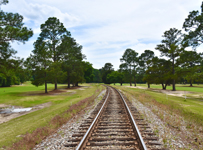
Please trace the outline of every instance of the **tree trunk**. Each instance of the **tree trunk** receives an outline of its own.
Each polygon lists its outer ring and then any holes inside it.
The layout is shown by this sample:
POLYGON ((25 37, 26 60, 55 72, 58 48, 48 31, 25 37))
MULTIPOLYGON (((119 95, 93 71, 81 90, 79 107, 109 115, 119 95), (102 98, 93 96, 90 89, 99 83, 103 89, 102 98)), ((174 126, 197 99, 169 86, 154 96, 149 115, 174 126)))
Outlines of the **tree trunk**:
POLYGON ((165 88, 165 91, 168 84, 166 82, 164 90, 165 88))
POLYGON ((122 82, 120 84, 122 87, 122 82))
POLYGON ((130 86, 132 86, 132 81, 130 79, 130 86))
POLYGON ((136 80, 134 75, 134 86, 136 86, 136 80))
POLYGON ((190 80, 190 87, 194 86, 192 84, 192 80, 190 80))
MULTIPOLYGON (((173 79, 173 87, 172 91, 176 91, 175 86, 175 79, 173 79)), ((173 77, 175 75, 174 62, 174 57, 173 60, 173 77)))
POLYGON ((55 90, 57 90, 57 78, 55 78, 55 90))
POLYGON ((114 84, 115 86, 115 81, 114 84))
POLYGON ((78 82, 77 81, 75 85, 78 86, 78 82))
POLYGON ((162 84, 162 89, 165 90, 165 87, 163 83, 162 84))
POLYGON ((45 93, 49 93, 47 91, 47 81, 45 79, 45 93))
POLYGON ((148 88, 150 88, 150 84, 148 82, 148 88))
POLYGON ((175 86, 175 79, 173 79, 173 90, 171 91, 176 91, 175 86))
POLYGON ((70 88, 70 79, 69 75, 70 73, 68 71, 68 88, 70 88))
MULTIPOLYGON (((45 93, 49 93, 47 91, 47 83, 46 79, 45 80, 45 93)), ((45 78, 46 78, 46 71, 45 73, 45 78)))

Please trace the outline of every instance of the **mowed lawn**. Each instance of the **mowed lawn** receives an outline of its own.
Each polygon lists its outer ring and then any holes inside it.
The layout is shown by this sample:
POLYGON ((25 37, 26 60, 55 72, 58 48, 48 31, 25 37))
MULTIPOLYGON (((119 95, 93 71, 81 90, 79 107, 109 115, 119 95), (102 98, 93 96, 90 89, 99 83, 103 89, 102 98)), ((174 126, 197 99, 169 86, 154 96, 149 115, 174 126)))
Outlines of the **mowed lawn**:
MULTIPOLYGON (((182 84, 176 84, 176 90, 179 91, 185 91, 196 92, 203 93, 203 86, 202 84, 196 85, 198 84, 193 84, 193 87, 190 87, 189 84, 184 84, 186 85, 182 84)), ((162 85, 160 84, 155 85, 157 84, 151 84, 150 87, 152 89, 162 89, 162 85)), ((137 84, 135 85, 145 87, 147 88, 149 86, 146 84, 137 84)), ((169 86, 167 86, 167 90, 172 90, 172 84, 169 86)), ((123 86, 130 86, 130 84, 128 83, 124 83, 123 86)), ((119 86, 120 84, 118 83, 114 84, 119 86)), ((134 86, 134 84, 131 85, 134 86)), ((113 85, 112 83, 111 85, 113 85)))
MULTIPOLYGON (((79 85, 84 87, 77 89, 71 89, 67 91, 69 92, 60 93, 57 95, 39 95, 44 92, 44 86, 36 87, 32 85, 29 82, 21 86, 16 86, 4 88, 0 88, 0 104, 17 105, 15 106, 29 107, 44 103, 51 102, 52 104, 51 106, 42 109, 22 116, 11 120, 7 122, 0 124, 0 147, 10 145, 15 142, 22 137, 20 135, 26 134, 25 133, 34 131, 37 128, 42 127, 48 124, 51 119, 58 114, 60 114, 69 109, 70 106, 84 99, 93 95, 99 93, 95 91, 100 91, 105 88, 98 84, 90 84, 92 85, 84 84, 79 85)), ((54 86, 53 84, 48 84, 48 91, 53 90, 54 86)), ((61 88, 66 88, 66 85, 57 85, 61 88)))
MULTIPOLYGON (((146 89, 132 88, 124 86, 121 87, 121 86, 116 85, 116 87, 120 88, 126 92, 127 92, 134 95, 135 97, 140 98, 138 97, 142 95, 140 94, 146 94, 151 96, 151 97, 148 101, 152 100, 156 100, 158 103, 166 105, 173 110, 176 110, 180 112, 183 116, 192 121, 194 121, 199 124, 203 125, 203 98, 188 97, 185 99, 184 95, 183 97, 167 95, 163 93, 157 91, 149 90, 151 89, 146 89)), ((177 90, 181 90, 190 91, 194 93, 195 94, 201 94, 203 90, 203 87, 195 85, 196 87, 179 86, 181 85, 177 86, 177 90)), ((153 85, 150 87, 160 89, 160 86, 156 85, 153 85)))

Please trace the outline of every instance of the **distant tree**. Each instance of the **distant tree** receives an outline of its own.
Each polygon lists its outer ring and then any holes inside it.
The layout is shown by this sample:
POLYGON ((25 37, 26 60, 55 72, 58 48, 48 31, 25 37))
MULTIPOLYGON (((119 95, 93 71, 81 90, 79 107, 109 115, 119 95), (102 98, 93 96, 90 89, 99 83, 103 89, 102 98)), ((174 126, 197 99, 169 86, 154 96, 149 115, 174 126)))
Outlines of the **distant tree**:
POLYGON ((180 54, 180 58, 178 60, 179 65, 180 63, 180 67, 178 71, 179 71, 181 75, 182 74, 185 79, 190 83, 190 86, 192 86, 192 84, 197 77, 196 76, 198 72, 199 66, 200 66, 201 58, 199 54, 195 51, 184 51, 180 54))
POLYGON ((201 7, 201 12, 197 11, 193 11, 189 13, 188 17, 186 18, 184 23, 183 24, 183 29, 189 34, 186 34, 184 38, 183 43, 186 46, 193 46, 191 47, 195 48, 201 44, 203 43, 203 27, 202 29, 203 23, 203 1, 201 7))
POLYGON ((120 83, 121 87, 124 81, 124 72, 121 72, 123 71, 119 69, 117 72, 118 72, 117 77, 117 82, 120 83))
POLYGON ((107 75, 107 81, 110 83, 114 83, 115 86, 115 83, 120 83, 122 86, 123 80, 123 73, 119 71, 112 71, 111 73, 107 75))
POLYGON ((111 73, 113 70, 114 72, 113 65, 111 63, 107 63, 103 66, 105 67, 102 67, 102 82, 106 84, 107 84, 111 83, 107 81, 107 75, 111 73))
POLYGON ((95 83, 101 83, 102 82, 101 69, 93 69, 94 78, 93 81, 95 83))
POLYGON ((132 81, 131 79, 134 78, 134 83, 136 87, 136 78, 137 70, 136 70, 139 63, 138 53, 131 49, 126 49, 121 59, 119 60, 123 63, 120 65, 120 69, 121 69, 128 73, 130 78, 130 82, 130 86, 132 86, 132 81))
POLYGON ((155 49, 160 51, 162 56, 168 57, 172 64, 172 75, 171 75, 173 79, 173 89, 171 90, 175 91, 175 81, 176 77, 175 74, 175 70, 177 58, 179 58, 180 53, 182 52, 183 48, 181 44, 182 40, 182 35, 181 30, 175 29, 176 28, 172 28, 169 30, 164 32, 163 38, 164 38, 161 42, 163 43, 158 45, 157 46, 155 49))
POLYGON ((148 61, 148 64, 150 64, 148 67, 147 71, 146 72, 146 76, 145 74, 144 80, 145 80, 150 84, 154 83, 156 84, 160 84, 162 85, 162 89, 165 90, 168 84, 172 81, 171 72, 172 71, 171 68, 171 62, 167 60, 163 59, 159 59, 158 57, 154 57, 152 60, 148 61))
POLYGON ((40 39, 44 42, 45 42, 47 48, 48 46, 48 52, 50 53, 50 57, 55 64, 52 64, 55 66, 51 68, 53 69, 52 73, 53 77, 54 77, 55 89, 57 89, 57 80, 60 76, 62 74, 59 74, 58 69, 59 71, 58 65, 57 65, 59 61, 60 61, 64 54, 64 50, 63 50, 60 48, 57 47, 61 44, 64 37, 65 36, 70 37, 70 32, 64 27, 63 23, 62 23, 55 17, 51 17, 43 24, 41 24, 40 30, 41 28, 40 39))
MULTIPOLYGON (((139 65, 141 69, 140 68, 140 72, 143 72, 143 79, 145 75, 145 73, 146 71, 149 66, 149 64, 147 62, 153 59, 154 57, 155 56, 153 51, 149 50, 145 50, 144 53, 142 53, 139 57, 139 65)), ((148 83, 148 88, 150 88, 150 84, 148 82, 147 85, 148 83)))
POLYGON ((93 82, 94 76, 94 72, 93 74, 94 68, 93 69, 92 64, 88 62, 84 62, 84 71, 85 69, 84 73, 84 77, 86 81, 86 83, 88 83, 93 82))

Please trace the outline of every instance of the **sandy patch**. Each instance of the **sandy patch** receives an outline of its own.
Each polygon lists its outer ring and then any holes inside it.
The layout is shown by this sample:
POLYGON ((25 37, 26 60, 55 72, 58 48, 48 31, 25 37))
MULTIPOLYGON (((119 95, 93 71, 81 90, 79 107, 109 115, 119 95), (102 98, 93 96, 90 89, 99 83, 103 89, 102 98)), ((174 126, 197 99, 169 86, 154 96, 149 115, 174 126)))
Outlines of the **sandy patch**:
POLYGON ((0 104, 0 108, 10 107, 9 106, 9 105, 4 104, 0 104))
MULTIPOLYGON (((33 112, 37 110, 43 109, 43 108, 51 106, 51 102, 47 102, 49 103, 46 103, 34 106, 35 107, 30 107, 32 108, 31 111, 18 112, 14 113, 10 113, 0 114, 0 124, 6 122, 10 120, 26 114, 33 112)), ((8 107, 8 105, 0 104, 1 106, 5 105, 4 106, 8 107)), ((14 107, 17 108, 23 108, 21 107, 14 107)), ((11 107, 10 105, 9 107, 11 107)))
POLYGON ((139 86, 127 86, 125 87, 133 88, 146 89, 147 89, 147 87, 139 86))
MULTIPOLYGON (((156 92, 163 93, 169 95, 183 97, 187 96, 187 94, 192 94, 192 92, 186 91, 175 91, 169 90, 155 89, 150 89, 152 88, 148 89, 156 92)), ((138 86, 134 87, 136 86, 128 86, 126 87, 132 88, 147 89, 149 88, 146 87, 138 86)))
POLYGON ((178 91, 164 90, 154 90, 154 89, 151 91, 159 92, 169 95, 183 97, 185 97, 186 94, 190 94, 193 92, 185 91, 178 91))

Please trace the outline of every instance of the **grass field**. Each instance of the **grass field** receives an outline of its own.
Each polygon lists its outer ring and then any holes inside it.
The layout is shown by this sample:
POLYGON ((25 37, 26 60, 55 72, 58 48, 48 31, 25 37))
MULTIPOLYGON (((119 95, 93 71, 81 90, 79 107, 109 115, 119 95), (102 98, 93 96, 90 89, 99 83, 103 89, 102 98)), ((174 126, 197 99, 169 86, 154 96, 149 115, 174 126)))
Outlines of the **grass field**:
MULTIPOLYGON (((189 84, 184 85, 182 84, 176 84, 176 90, 185 91, 196 92, 203 93, 203 85, 201 85, 193 84, 193 87, 190 87, 189 84)), ((161 84, 155 85, 157 84, 151 84, 150 87, 152 89, 162 89, 162 85, 161 84)), ((146 87, 147 89, 147 84, 137 84, 137 86, 139 86, 146 87)), ((172 84, 171 86, 167 86, 167 90, 172 90, 172 84)), ((123 86, 130 86, 130 84, 128 83, 124 83, 123 86)), ((117 83, 115 84, 119 86, 121 84, 117 83)), ((134 84, 131 85, 134 86, 134 84)), ((113 85, 112 83, 111 85, 113 85)))
MULTIPOLYGON (((72 89, 68 92, 62 93, 58 95, 28 95, 35 93, 44 93, 44 86, 36 87, 32 85, 29 82, 22 86, 17 86, 5 88, 0 88, 0 104, 5 104, 21 106, 25 107, 29 107, 48 102, 50 102, 53 104, 51 106, 22 116, 11 120, 7 122, 0 124, 0 147, 10 145, 15 142, 19 139, 21 139, 20 135, 22 135, 28 132, 31 133, 36 129, 47 125, 54 116, 61 114, 65 111, 69 109, 70 106, 88 97, 90 97, 98 91, 100 91, 104 88, 98 84, 91 84, 91 86, 87 84, 83 84, 80 86, 88 86, 82 90, 78 89, 72 89)), ((48 84, 48 90, 53 90, 54 85, 48 84)), ((64 88, 64 85, 59 85, 59 88, 64 88)))
MULTIPOLYGON (((135 88, 131 88, 123 86, 124 87, 118 86, 116 86, 116 87, 121 89, 128 93, 132 94, 133 95, 137 98, 138 98, 146 95, 151 96, 146 99, 142 99, 140 100, 144 103, 152 103, 153 99, 154 100, 158 103, 166 106, 173 111, 177 111, 178 112, 188 120, 191 121, 193 121, 198 124, 203 126, 203 103, 203 99, 197 98, 189 98, 185 99, 184 97, 173 96, 167 95, 166 94, 150 90, 146 90, 135 88)), ((193 91, 193 88, 196 88, 194 87, 179 87, 180 89, 183 88, 183 89, 188 88, 188 91, 193 91)), ((199 90, 200 89, 198 92, 201 91, 201 88, 199 87, 197 87, 199 90)))

